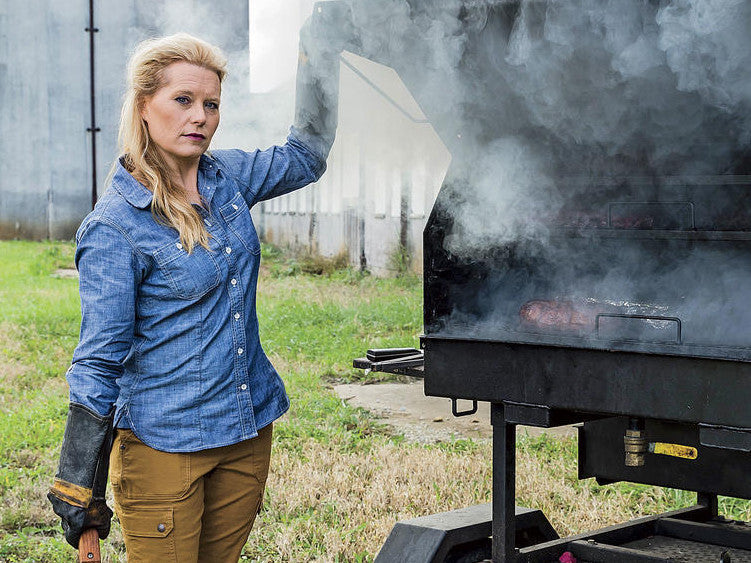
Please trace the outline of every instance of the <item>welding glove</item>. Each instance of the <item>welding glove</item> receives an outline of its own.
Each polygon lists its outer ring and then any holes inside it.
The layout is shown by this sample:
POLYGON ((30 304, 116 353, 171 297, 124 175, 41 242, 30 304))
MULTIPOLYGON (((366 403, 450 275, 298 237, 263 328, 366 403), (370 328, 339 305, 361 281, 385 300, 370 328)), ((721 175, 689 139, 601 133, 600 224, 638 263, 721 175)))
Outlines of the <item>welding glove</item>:
POLYGON ((96 528, 102 540, 109 534, 112 512, 105 502, 105 493, 112 437, 112 415, 102 417, 90 410, 78 404, 71 404, 69 410, 60 457, 59 467, 54 482, 47 495, 55 513, 62 518, 62 526, 67 542, 77 549, 82 532, 89 528, 96 528))
POLYGON ((300 52, 296 84, 296 101, 295 126, 300 130, 318 139, 320 151, 327 155, 334 140, 338 119, 339 69, 339 56, 344 49, 352 49, 357 42, 349 6, 343 1, 316 2, 312 15, 303 26, 300 33, 300 52))

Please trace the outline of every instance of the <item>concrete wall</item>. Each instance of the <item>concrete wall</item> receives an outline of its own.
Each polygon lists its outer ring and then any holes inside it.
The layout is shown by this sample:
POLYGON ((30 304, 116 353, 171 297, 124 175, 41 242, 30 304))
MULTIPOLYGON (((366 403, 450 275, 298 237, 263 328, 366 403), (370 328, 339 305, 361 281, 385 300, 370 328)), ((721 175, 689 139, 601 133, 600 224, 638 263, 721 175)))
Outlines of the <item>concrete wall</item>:
MULTIPOLYGON (((0 238, 70 238, 91 206, 92 176, 91 133, 86 131, 90 124, 89 37, 85 30, 89 22, 88 1, 27 0, 23 2, 0 2, 0 186, 0 238)), ((170 0, 95 0, 95 26, 100 30, 95 37, 96 94, 97 148, 97 188, 100 193, 116 152, 116 140, 120 106, 124 85, 124 66, 134 45, 143 38, 179 31, 193 33, 221 46, 230 56, 230 79, 225 87, 231 91, 243 90, 247 95, 229 96, 225 114, 232 118, 243 113, 238 107, 247 103, 248 0, 227 0, 216 3, 170 0)), ((231 128, 224 138, 217 137, 218 143, 233 144, 232 132, 243 128, 231 128)))

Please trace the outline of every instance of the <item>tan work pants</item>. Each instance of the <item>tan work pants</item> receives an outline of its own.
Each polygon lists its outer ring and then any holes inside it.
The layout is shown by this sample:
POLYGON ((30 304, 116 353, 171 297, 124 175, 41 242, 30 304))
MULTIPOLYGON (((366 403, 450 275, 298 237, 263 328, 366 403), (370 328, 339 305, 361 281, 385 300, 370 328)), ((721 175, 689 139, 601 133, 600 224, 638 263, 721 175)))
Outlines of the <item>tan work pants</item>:
POLYGON ((114 508, 122 527, 129 563, 173 562, 178 563, 237 563, 260 507, 269 467, 272 429, 270 425, 259 431, 258 437, 234 445, 191 453, 168 453, 155 450, 145 445, 130 430, 117 430, 110 459, 110 477, 115 499, 114 508))

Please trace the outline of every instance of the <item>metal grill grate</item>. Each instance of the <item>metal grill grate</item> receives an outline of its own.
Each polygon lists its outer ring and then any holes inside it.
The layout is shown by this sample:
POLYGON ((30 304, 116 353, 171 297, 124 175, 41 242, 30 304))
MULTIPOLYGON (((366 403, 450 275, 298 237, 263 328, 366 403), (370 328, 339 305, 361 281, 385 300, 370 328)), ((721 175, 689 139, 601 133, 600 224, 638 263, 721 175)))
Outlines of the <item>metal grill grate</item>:
POLYGON ((732 563, 751 563, 751 550, 725 548, 720 546, 686 540, 662 536, 653 536, 648 538, 641 539, 624 545, 624 547, 643 550, 652 554, 668 557, 676 563, 710 563, 719 562, 721 554, 725 551, 730 555, 732 563))

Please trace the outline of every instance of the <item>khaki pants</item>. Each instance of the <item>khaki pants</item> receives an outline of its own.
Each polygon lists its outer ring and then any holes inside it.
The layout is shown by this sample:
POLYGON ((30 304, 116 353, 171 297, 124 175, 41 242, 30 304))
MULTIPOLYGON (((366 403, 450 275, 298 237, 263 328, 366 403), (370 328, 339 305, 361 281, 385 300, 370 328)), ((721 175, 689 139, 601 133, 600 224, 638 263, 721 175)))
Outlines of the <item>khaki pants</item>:
POLYGON ((269 466, 272 430, 270 425, 259 431, 258 437, 234 445, 191 453, 165 453, 146 446, 130 430, 117 430, 111 454, 110 477, 115 499, 114 508, 122 527, 129 563, 173 562, 178 563, 237 563, 261 504, 269 466))

